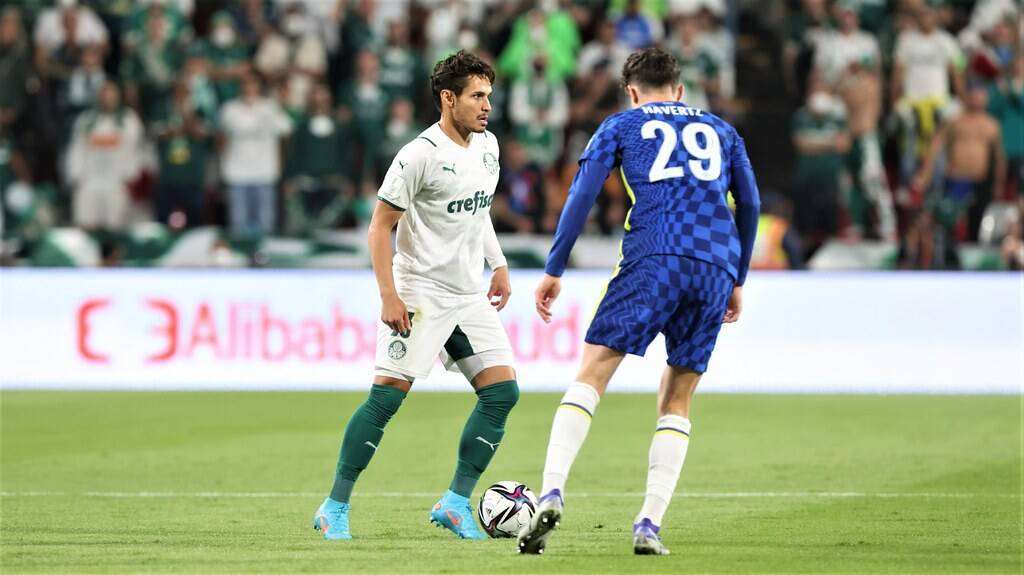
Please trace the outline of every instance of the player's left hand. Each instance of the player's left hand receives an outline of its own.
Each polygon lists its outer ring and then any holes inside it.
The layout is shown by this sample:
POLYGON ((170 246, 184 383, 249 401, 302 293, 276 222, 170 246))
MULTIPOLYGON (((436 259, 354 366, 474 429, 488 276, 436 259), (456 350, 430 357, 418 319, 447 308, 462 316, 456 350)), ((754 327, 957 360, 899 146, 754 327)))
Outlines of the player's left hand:
POLYGON ((487 295, 491 305, 496 307, 497 311, 501 311, 506 305, 511 295, 511 286, 508 266, 503 266, 493 271, 491 279, 490 288, 487 295))
POLYGON ((734 286, 734 288, 728 302, 726 311, 723 319, 723 323, 734 323, 739 319, 742 308, 742 286, 734 286))

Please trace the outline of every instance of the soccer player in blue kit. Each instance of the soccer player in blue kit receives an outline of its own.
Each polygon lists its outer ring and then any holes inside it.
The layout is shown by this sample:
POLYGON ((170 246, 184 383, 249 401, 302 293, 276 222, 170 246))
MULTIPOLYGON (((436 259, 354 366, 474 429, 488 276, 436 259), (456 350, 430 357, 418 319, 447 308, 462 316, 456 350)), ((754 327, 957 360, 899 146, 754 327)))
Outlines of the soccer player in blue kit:
POLYGON ((554 417, 544 468, 542 496, 535 516, 519 535, 519 552, 539 554, 561 519, 565 486, 570 468, 584 440, 602 394, 626 353, 642 355, 658 333, 664 333, 668 356, 657 399, 658 416, 649 452, 649 468, 644 502, 632 528, 635 554, 668 555, 658 533, 684 461, 691 433, 689 414, 693 393, 707 365, 722 323, 736 322, 741 312, 742 290, 751 257, 759 213, 758 190, 742 138, 729 124, 712 114, 684 104, 679 67, 673 56, 657 47, 632 53, 623 67, 622 80, 633 108, 606 118, 582 153, 543 276, 535 294, 536 311, 549 322, 568 256, 610 171, 618 167, 633 205, 626 217, 621 258, 586 334, 581 369, 563 397, 554 417), (736 205, 735 216, 727 204, 726 194, 731 191, 736 205))

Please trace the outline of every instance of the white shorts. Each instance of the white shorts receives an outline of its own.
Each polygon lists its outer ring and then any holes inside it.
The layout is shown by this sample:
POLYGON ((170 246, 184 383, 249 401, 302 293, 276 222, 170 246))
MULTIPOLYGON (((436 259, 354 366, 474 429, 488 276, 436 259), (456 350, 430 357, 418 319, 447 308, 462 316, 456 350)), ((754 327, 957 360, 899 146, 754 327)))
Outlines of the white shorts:
POLYGON ((402 337, 383 324, 379 324, 374 374, 411 380, 428 376, 436 360, 440 358, 446 369, 461 371, 469 381, 485 368, 512 364, 512 354, 510 342, 496 310, 488 301, 485 294, 471 296, 431 295, 422 290, 417 293, 405 293, 400 289, 400 295, 412 316, 411 329, 407 337, 402 337))

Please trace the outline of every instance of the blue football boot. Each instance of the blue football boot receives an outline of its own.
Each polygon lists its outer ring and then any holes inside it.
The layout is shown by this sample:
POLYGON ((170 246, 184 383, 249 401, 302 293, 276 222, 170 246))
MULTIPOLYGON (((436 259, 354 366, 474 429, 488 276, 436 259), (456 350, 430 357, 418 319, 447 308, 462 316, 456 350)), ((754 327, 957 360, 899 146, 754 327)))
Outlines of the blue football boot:
POLYGON ((349 503, 340 503, 327 497, 317 510, 313 523, 313 528, 321 532, 325 540, 347 540, 352 539, 349 528, 349 503))
POLYGON ((454 533, 461 539, 486 539, 487 537, 477 526, 471 504, 469 499, 448 490, 434 506, 430 514, 430 522, 446 528, 454 533))
POLYGON ((634 554, 641 555, 670 555, 669 549, 662 543, 658 534, 659 528, 649 519, 645 518, 633 525, 633 536, 634 554))
POLYGON ((553 531, 559 526, 563 510, 563 499, 560 490, 553 489, 542 496, 538 503, 537 509, 530 522, 518 535, 518 552, 524 554, 543 554, 547 540, 553 531))

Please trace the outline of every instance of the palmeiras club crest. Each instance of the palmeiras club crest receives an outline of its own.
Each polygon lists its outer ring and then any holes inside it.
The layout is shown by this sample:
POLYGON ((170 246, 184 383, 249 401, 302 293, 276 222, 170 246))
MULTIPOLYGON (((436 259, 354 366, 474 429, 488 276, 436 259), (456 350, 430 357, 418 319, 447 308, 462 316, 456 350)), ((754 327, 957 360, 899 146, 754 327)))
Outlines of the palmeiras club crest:
POLYGON ((499 165, 496 156, 490 152, 486 152, 483 157, 483 163, 485 167, 488 171, 492 175, 497 173, 499 165))
POLYGON ((388 346, 388 356, 393 360, 400 360, 407 354, 407 348, 405 343, 399 340, 395 340, 388 346))

